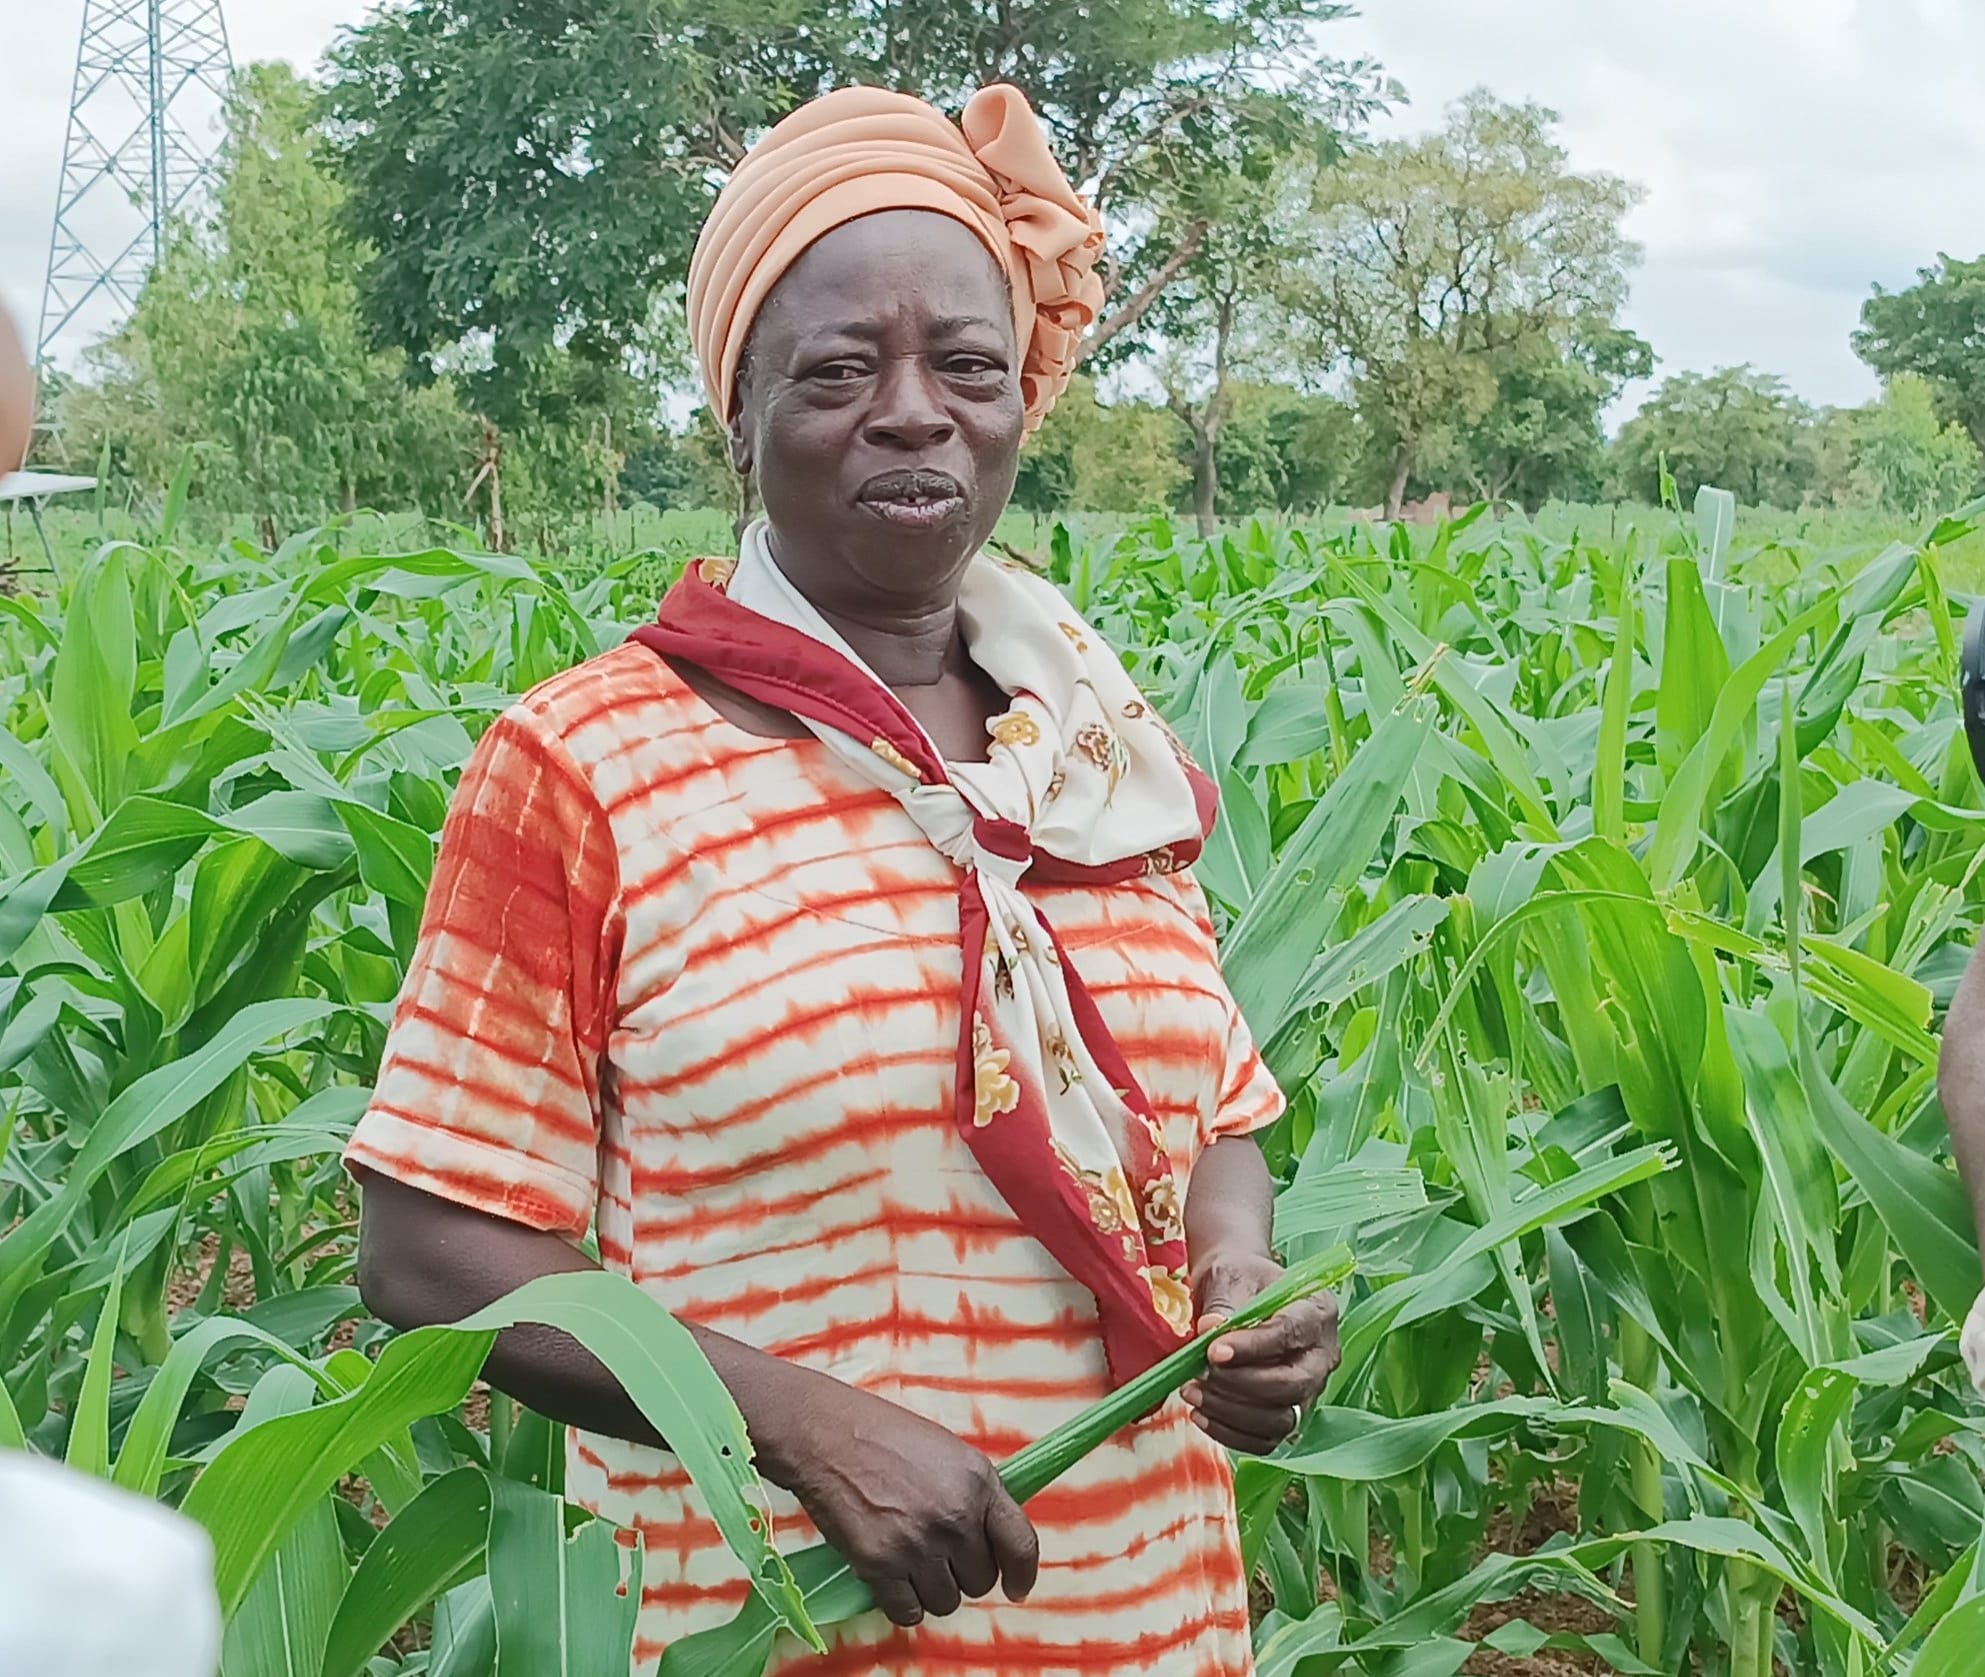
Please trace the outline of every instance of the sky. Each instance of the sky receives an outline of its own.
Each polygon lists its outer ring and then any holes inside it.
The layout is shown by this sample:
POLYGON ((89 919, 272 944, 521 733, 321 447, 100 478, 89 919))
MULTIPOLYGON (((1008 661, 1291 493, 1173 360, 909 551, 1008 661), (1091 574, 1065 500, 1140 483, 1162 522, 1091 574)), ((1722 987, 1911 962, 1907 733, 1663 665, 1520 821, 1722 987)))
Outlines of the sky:
MULTIPOLYGON (((1656 347, 1662 374, 1745 362, 1780 374, 1809 402, 1850 405, 1874 395, 1875 383, 1847 342, 1872 283, 1901 287, 1942 251, 1969 257, 1985 251, 1985 100, 1977 92, 1985 57, 1985 0, 1380 0, 1364 0, 1362 12, 1322 32, 1331 51, 1379 58, 1408 97, 1379 123, 1380 132, 1405 134, 1436 126, 1446 105, 1476 86, 1555 109, 1574 168, 1620 173, 1647 188, 1627 230, 1645 249, 1625 319, 1656 347)), ((28 327, 38 313, 82 0, 0 0, 8 12, 0 86, 0 298, 28 327)), ((369 0, 230 0, 226 11, 237 63, 276 56, 312 66, 340 26, 360 20, 369 0)))

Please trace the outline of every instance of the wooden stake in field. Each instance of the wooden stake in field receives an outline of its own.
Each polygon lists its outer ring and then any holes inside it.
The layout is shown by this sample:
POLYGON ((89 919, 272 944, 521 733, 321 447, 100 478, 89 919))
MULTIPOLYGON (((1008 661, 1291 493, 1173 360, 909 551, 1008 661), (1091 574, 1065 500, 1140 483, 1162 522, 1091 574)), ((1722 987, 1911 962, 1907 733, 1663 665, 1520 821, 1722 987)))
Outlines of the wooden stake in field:
POLYGON ((464 496, 464 506, 471 504, 478 490, 486 480, 488 485, 487 540, 492 551, 499 552, 507 551, 500 487, 500 469, 502 446, 501 432, 484 417, 481 421, 483 442, 477 470, 464 496))

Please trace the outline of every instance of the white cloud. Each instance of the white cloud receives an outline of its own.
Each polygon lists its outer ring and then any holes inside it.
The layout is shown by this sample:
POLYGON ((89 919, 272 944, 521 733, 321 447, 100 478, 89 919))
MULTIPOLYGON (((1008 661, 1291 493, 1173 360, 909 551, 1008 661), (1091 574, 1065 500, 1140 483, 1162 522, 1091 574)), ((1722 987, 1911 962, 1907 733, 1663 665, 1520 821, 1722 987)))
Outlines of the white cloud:
POLYGON ((1674 371, 1747 361, 1783 375, 1810 401, 1838 404, 1866 399, 1875 383, 1847 342, 1871 284, 1904 285, 1941 250, 1972 256, 1985 248, 1985 102, 1976 97, 1976 77, 1985 60, 1985 9, 1971 0, 1669 0, 1631 7, 1599 0, 1370 0, 1369 14, 1333 28, 1335 50, 1374 52, 1406 86, 1413 103, 1390 120, 1402 132, 1433 126, 1446 102, 1481 84, 1505 99, 1532 98, 1561 113, 1563 139, 1577 167, 1615 171, 1643 183, 1649 195, 1628 226, 1646 252, 1627 317, 1674 371))
MULTIPOLYGON (((1813 402, 1861 401, 1874 384, 1847 344, 1870 284, 1903 285, 1941 249, 1972 256, 1985 248, 1985 104, 1976 91, 1985 56, 1985 5, 1976 0, 1509 0, 1364 0, 1370 14, 1332 26, 1325 36, 1335 52, 1375 52, 1405 85, 1413 103, 1389 119, 1401 132, 1435 124, 1445 104, 1479 84, 1506 98, 1534 98, 1562 114, 1564 140, 1577 166, 1623 173, 1649 189, 1630 229, 1646 248, 1629 321, 1655 344, 1665 371, 1747 361, 1783 374, 1813 402)), ((0 73, 0 298, 25 320, 37 312, 81 0, 27 5, 14 1, 0 73)), ((229 15, 238 61, 277 56, 314 64, 339 28, 362 17, 367 0, 236 0, 229 15)))

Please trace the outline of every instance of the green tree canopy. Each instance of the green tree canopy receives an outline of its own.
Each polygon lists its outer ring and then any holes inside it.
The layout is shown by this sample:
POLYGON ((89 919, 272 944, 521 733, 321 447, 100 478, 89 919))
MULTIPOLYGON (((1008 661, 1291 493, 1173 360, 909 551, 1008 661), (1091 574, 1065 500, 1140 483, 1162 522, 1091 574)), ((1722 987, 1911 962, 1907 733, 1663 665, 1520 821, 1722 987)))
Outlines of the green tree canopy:
POLYGON ((1650 376, 1654 366, 1653 350, 1637 333, 1602 322, 1573 324, 1569 349, 1541 333, 1519 340, 1496 360, 1494 398, 1484 413, 1444 428, 1431 447, 1420 476, 1431 486, 1491 502, 1512 501, 1532 512, 1549 500, 1591 500, 1602 494, 1606 467, 1603 412, 1629 381, 1650 376))
POLYGON ((1033 99, 1065 165, 1128 233, 1125 296, 1100 335, 1123 331, 1205 239, 1206 213, 1178 223, 1147 206, 1178 201, 1230 133, 1260 121, 1264 105, 1310 105, 1319 86, 1369 83, 1368 66, 1337 66, 1317 54, 1314 27, 1341 14, 1335 0, 1094 0, 870 0, 829 8, 796 0, 399 0, 380 9, 333 53, 330 106, 351 192, 350 224, 377 252, 365 279, 365 309, 382 337, 418 357, 470 346, 477 406, 507 425, 535 412, 528 369, 552 346, 608 366, 681 364, 674 296, 718 178, 757 131, 824 88, 859 81, 906 88, 954 110, 984 82, 1012 80, 1033 99))
POLYGON ((208 219, 178 231, 126 324, 94 353, 93 378, 72 383, 63 394, 63 435, 72 453, 90 461, 109 438, 114 468, 147 489, 165 482, 190 443, 219 448, 226 464, 207 474, 206 505, 261 516, 270 527, 315 517, 338 505, 457 505, 473 459, 472 429, 445 380, 410 394, 400 354, 371 349, 359 316, 355 274, 361 260, 340 223, 344 191, 328 168, 311 89, 283 65, 259 65, 239 75, 229 108, 220 182, 208 219))
POLYGON ((1916 286, 1891 294, 1877 286, 1862 310, 1862 326, 1852 339, 1857 354, 1886 379, 1909 373, 1927 381, 1936 395, 1943 416, 1964 426, 1980 450, 1985 452, 1985 255, 1969 263, 1944 255, 1935 267, 1922 269, 1916 286))
POLYGON ((1782 379, 1744 366, 1701 374, 1686 372, 1669 377, 1621 432, 1614 450, 1616 487, 1625 498, 1658 501, 1663 462, 1686 501, 1704 483, 1731 490, 1748 503, 1790 508, 1800 506, 1817 480, 1819 440, 1818 415, 1790 393, 1782 379))
POLYGON ((1854 504, 1881 506, 1911 518, 1924 519, 1954 509, 1977 492, 1985 460, 1962 425, 1941 422, 1933 389, 1924 379, 1906 375, 1892 379, 1881 400, 1849 414, 1848 447, 1850 475, 1844 498, 1854 504))
POLYGON ((1532 103, 1513 107, 1478 91, 1452 109, 1443 130, 1420 139, 1364 145, 1316 176, 1309 253, 1284 294, 1314 377, 1346 369, 1368 420, 1394 440, 1385 507, 1396 513, 1423 446, 1443 425, 1472 423, 1494 407, 1500 365, 1530 339, 1568 345, 1573 322, 1613 320, 1638 251, 1620 229, 1639 189, 1609 175, 1575 173, 1552 135, 1554 114, 1532 103))

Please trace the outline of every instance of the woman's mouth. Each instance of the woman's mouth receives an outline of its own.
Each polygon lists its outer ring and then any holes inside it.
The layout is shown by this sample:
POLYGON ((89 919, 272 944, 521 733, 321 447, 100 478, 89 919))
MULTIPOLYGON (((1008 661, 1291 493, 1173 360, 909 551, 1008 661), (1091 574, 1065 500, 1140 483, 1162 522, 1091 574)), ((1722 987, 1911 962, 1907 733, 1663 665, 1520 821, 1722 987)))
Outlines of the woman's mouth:
POLYGON ((876 516, 908 531, 930 531, 944 526, 963 514, 967 502, 962 484, 947 472, 923 470, 907 470, 882 474, 868 481, 860 490, 859 502, 876 516))

